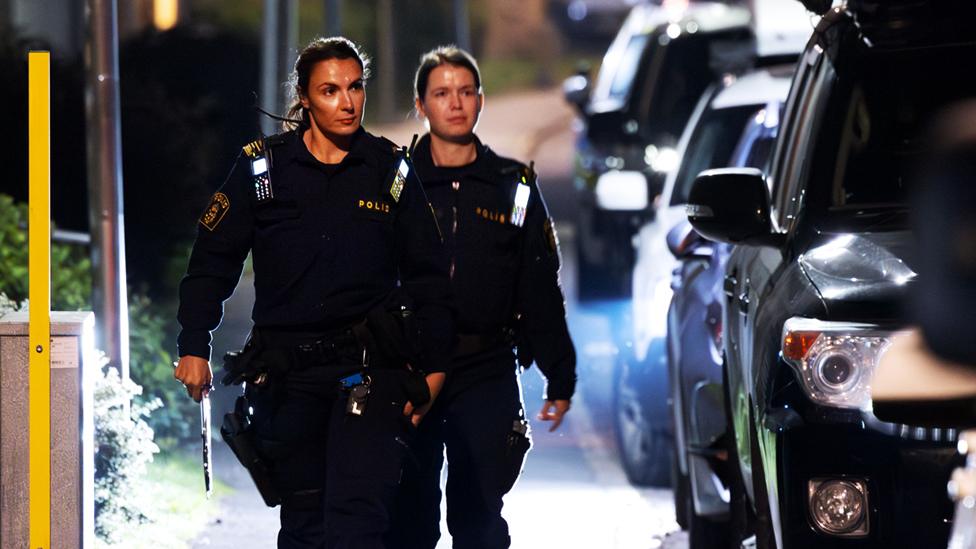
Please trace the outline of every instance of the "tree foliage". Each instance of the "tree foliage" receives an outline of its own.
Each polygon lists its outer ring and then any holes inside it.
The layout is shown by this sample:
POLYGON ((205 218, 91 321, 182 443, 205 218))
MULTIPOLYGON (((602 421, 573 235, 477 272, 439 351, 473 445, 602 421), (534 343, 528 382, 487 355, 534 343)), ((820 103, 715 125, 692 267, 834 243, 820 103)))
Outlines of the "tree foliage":
MULTIPOLYGON (((26 204, 16 204, 11 197, 0 194, 0 290, 16 303, 28 298, 28 266, 29 254, 27 224, 28 220, 28 209, 26 204)), ((77 310, 90 308, 91 280, 91 263, 84 248, 54 242, 51 247, 51 266, 52 306, 53 310, 77 310)))

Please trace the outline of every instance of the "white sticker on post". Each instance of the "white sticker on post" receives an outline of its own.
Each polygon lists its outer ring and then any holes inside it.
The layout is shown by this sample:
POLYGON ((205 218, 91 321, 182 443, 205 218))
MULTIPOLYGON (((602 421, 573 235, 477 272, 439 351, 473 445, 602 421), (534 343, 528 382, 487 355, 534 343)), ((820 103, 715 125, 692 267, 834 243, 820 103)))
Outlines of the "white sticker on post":
POLYGON ((50 350, 51 366, 52 369, 68 368, 78 368, 80 359, 79 354, 79 338, 75 336, 60 336, 58 337, 52 337, 50 350))

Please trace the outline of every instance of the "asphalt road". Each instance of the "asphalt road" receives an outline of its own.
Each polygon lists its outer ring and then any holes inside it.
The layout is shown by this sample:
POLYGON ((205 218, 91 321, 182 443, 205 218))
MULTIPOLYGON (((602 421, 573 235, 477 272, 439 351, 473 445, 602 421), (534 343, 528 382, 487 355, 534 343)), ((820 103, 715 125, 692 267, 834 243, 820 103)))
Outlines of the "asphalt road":
MULTIPOLYGON (((575 258, 573 252, 575 202, 569 174, 572 155, 571 114, 555 90, 489 101, 496 109, 494 118, 485 114, 478 132, 487 143, 499 143, 500 152, 522 158, 535 158, 551 213, 555 218, 563 252, 562 279, 570 324, 579 359, 579 389, 568 417, 558 432, 548 433, 548 426, 532 420, 533 445, 522 478, 505 501, 504 515, 508 519, 515 549, 558 547, 562 549, 675 549, 687 547, 687 539, 675 522, 670 489, 638 489, 629 485, 617 459, 612 419, 611 381, 621 336, 613 316, 627 313, 630 303, 603 303, 583 307, 575 302, 575 258), (508 136, 512 119, 535 121, 519 136, 508 136)), ((274 547, 278 512, 264 507, 242 468, 235 464, 223 444, 217 441, 215 470, 221 478, 239 490, 220 501, 219 519, 191 545, 196 548, 274 547)), ((248 281, 242 281, 235 296, 226 305, 227 315, 215 347, 237 347, 247 328, 251 297, 248 281)), ((535 368, 522 375, 526 411, 534 418, 542 402, 543 382, 535 368)), ((381 132, 398 140, 417 130, 416 124, 404 123, 381 132)), ((451 547, 446 526, 442 526, 443 537, 438 549, 451 547)))

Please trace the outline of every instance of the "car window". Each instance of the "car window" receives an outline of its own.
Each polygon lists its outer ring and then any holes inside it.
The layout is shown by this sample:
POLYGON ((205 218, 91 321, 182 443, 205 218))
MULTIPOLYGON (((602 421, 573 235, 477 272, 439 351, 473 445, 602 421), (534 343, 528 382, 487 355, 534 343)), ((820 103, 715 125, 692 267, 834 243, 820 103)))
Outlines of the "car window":
POLYGON ((752 142, 745 157, 742 161, 742 166, 756 168, 764 171, 768 171, 769 159, 775 139, 775 133, 760 136, 752 142))
POLYGON ((693 131, 682 157, 671 200, 671 205, 686 204, 693 181, 700 172, 709 169, 729 166, 734 148, 747 123, 759 111, 759 105, 747 105, 714 110, 707 110, 693 131))
POLYGON ((618 39, 611 46, 604 58, 599 72, 593 94, 592 101, 597 104, 605 103, 620 104, 627 101, 632 89, 634 80, 640 66, 641 60, 650 35, 643 33, 636 33, 622 40, 618 39))
POLYGON ((702 93, 715 77, 709 65, 712 44, 716 39, 703 33, 698 35, 683 35, 680 39, 671 40, 663 34, 655 38, 665 44, 657 44, 650 61, 645 88, 648 92, 643 100, 648 135, 668 135, 674 137, 680 136, 702 93))
POLYGON ((607 98, 613 100, 625 101, 629 95, 639 64, 642 54, 649 38, 646 34, 632 36, 623 52, 611 77, 607 98))
POLYGON ((768 174, 773 150, 780 122, 786 105, 782 102, 771 102, 755 115, 753 120, 749 122, 733 152, 730 166, 739 167, 749 167, 758 169, 768 174))
POLYGON ((830 176, 830 209, 901 208, 905 207, 910 173, 923 149, 923 136, 935 113, 958 100, 976 97, 976 79, 958 68, 968 65, 976 54, 976 45, 967 45, 894 52, 872 52, 842 71, 828 114, 840 122, 820 138, 823 147, 834 151, 830 176))

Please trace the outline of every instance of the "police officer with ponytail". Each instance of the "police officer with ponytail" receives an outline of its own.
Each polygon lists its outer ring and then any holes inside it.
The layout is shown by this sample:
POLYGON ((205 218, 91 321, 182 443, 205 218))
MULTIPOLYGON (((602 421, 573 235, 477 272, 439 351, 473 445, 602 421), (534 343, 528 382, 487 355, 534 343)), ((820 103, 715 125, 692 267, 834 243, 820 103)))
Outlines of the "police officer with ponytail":
POLYGON ((249 417, 238 419, 269 477, 268 503, 281 502, 278 547, 381 548, 405 458, 415 428, 442 385, 453 340, 453 309, 447 259, 438 227, 404 150, 361 129, 369 61, 344 37, 312 41, 299 55, 292 79, 294 104, 289 115, 297 121, 286 132, 245 145, 232 171, 201 216, 198 234, 180 290, 179 362, 175 374, 196 401, 211 387, 210 334, 220 323, 223 303, 234 291, 248 253, 252 255, 255 287, 254 329, 244 351, 228 360, 227 382, 245 382, 249 417))
POLYGON ((406 468, 390 546, 405 549, 434 549, 439 538, 440 480, 445 451, 448 463, 447 494, 447 523, 456 549, 509 548, 508 526, 501 515, 502 499, 519 477, 529 442, 519 380, 519 365, 538 364, 548 382, 539 418, 552 423, 550 432, 560 426, 575 389, 575 355, 565 319, 564 300, 558 281, 559 256, 556 236, 533 171, 521 162, 495 155, 474 133, 484 101, 477 62, 466 52, 456 47, 440 47, 423 55, 415 77, 416 107, 430 131, 419 140, 413 155, 415 167, 433 204, 450 256, 449 271, 458 306, 458 343, 444 389, 419 429, 415 452, 421 468, 406 468))

